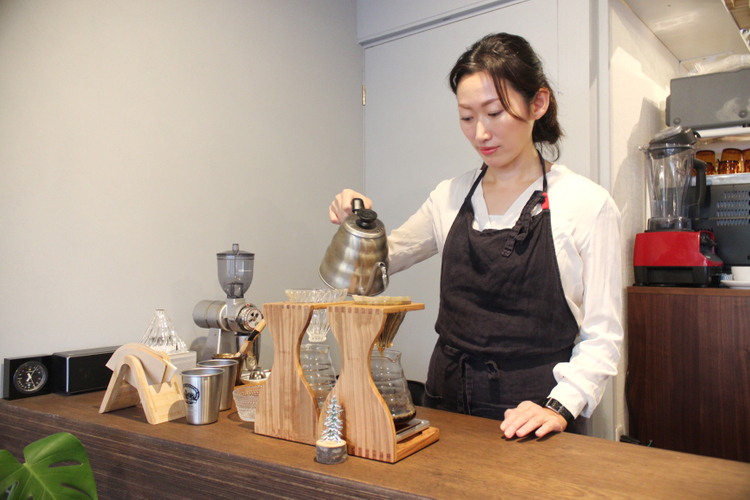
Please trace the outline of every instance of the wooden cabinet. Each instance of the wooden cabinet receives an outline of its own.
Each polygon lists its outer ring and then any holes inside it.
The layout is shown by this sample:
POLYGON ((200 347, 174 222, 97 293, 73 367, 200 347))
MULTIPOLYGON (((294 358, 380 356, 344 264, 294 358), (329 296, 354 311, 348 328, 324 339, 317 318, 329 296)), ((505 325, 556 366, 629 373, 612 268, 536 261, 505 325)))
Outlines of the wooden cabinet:
POLYGON ((626 393, 630 417, 630 434, 653 447, 739 461, 750 462, 750 290, 706 288, 631 287, 628 291, 628 364, 626 393))

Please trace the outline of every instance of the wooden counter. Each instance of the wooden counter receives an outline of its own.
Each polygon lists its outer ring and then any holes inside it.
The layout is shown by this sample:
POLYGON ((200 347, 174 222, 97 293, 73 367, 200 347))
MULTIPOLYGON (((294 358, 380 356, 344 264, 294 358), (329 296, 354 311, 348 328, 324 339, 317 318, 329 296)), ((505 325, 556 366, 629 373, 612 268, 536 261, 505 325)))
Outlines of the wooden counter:
POLYGON ((612 499, 655 498, 750 499, 750 464, 704 457, 560 433, 544 439, 502 439, 496 421, 420 408, 417 416, 428 419, 440 429, 440 441, 393 465, 350 456, 344 464, 325 466, 314 461, 315 447, 253 434, 252 424, 241 421, 234 409, 222 413, 218 423, 205 426, 189 426, 184 419, 153 426, 146 422, 143 411, 135 407, 101 415, 97 412, 104 392, 65 397, 55 394, 11 402, 0 400, 0 448, 9 450, 22 461, 22 448, 38 439, 60 431, 71 432, 83 442, 93 467, 100 498, 200 499, 293 498, 362 498, 383 499, 406 498, 534 498, 603 498, 612 499))

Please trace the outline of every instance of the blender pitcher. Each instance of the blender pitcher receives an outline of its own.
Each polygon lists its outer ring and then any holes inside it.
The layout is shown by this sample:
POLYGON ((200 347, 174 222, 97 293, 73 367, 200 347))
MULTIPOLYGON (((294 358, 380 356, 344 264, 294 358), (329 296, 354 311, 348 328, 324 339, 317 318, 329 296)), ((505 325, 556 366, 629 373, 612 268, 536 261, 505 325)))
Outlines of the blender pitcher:
POLYGON ((702 203, 705 191, 705 164, 695 159, 695 144, 697 140, 696 134, 691 130, 678 126, 665 129, 654 137, 648 145, 639 147, 649 157, 646 168, 648 187, 651 200, 651 216, 648 222, 648 231, 692 230, 688 214, 687 195, 694 163, 697 168, 698 204, 702 203))

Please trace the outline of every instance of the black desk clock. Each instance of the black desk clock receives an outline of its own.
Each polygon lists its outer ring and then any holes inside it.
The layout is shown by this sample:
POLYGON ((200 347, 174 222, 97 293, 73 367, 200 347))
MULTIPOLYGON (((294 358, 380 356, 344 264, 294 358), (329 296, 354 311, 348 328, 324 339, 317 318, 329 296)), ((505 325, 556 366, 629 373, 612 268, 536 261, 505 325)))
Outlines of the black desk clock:
POLYGON ((10 400, 25 398, 50 393, 52 386, 51 380, 52 374, 52 355, 40 355, 38 356, 27 356, 4 359, 3 398, 10 400))

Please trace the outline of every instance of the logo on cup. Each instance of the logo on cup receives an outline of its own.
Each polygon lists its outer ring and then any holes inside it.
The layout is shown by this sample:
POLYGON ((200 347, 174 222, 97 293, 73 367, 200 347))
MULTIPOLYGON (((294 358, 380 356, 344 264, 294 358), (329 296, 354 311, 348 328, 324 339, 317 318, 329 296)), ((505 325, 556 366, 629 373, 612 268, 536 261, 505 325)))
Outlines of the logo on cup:
POLYGON ((195 386, 188 384, 184 384, 184 392, 185 400, 187 404, 194 404, 199 400, 200 396, 200 392, 195 386))

